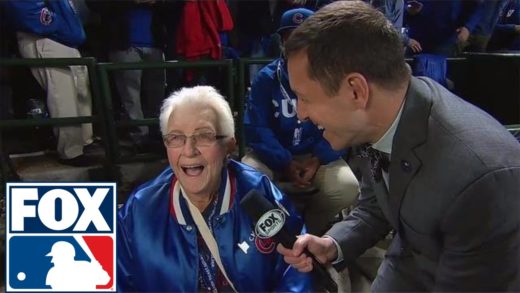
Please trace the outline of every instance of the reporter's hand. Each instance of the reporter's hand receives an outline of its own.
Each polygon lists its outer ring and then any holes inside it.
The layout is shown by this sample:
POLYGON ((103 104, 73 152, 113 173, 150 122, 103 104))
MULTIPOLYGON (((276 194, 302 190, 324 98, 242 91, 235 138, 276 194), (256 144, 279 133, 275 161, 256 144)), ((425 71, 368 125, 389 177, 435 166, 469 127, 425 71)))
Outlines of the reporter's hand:
POLYGON ((338 254, 336 246, 331 238, 323 237, 319 237, 309 234, 299 235, 292 249, 285 248, 282 244, 278 244, 277 251, 284 256, 284 261, 301 272, 310 272, 313 268, 311 257, 304 253, 305 248, 311 253, 312 253, 320 263, 325 264, 330 262, 336 259, 338 254))

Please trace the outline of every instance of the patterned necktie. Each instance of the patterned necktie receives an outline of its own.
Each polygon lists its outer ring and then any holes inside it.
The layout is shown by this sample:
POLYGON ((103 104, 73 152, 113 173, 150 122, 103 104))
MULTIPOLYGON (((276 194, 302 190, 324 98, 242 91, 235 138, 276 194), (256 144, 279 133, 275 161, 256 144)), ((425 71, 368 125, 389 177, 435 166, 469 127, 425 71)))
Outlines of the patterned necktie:
POLYGON ((368 157, 370 161, 371 167, 370 165, 370 170, 372 178, 377 182, 382 180, 382 171, 388 172, 388 168, 390 163, 388 157, 388 155, 371 147, 372 146, 366 146, 361 152, 362 157, 368 157))

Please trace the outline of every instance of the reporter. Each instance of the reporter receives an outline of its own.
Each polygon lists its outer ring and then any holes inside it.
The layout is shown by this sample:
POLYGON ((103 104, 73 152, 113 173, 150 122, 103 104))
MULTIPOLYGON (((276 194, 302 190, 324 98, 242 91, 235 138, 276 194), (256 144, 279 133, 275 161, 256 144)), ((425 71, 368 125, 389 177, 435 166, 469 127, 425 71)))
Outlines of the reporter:
POLYGON ((298 96, 297 114, 302 121, 308 119, 324 128, 324 136, 336 151, 353 145, 367 163, 361 166, 362 178, 359 204, 344 221, 336 224, 321 238, 310 235, 300 236, 292 250, 278 248, 288 263, 305 273, 310 269, 310 259, 301 253, 305 247, 324 262, 333 262, 341 270, 394 229, 395 236, 370 290, 377 291, 520 291, 520 145, 507 130, 488 114, 453 94, 429 78, 411 76, 403 56, 399 34, 380 12, 359 1, 337 1, 321 9, 295 29, 285 44, 291 88, 298 96))

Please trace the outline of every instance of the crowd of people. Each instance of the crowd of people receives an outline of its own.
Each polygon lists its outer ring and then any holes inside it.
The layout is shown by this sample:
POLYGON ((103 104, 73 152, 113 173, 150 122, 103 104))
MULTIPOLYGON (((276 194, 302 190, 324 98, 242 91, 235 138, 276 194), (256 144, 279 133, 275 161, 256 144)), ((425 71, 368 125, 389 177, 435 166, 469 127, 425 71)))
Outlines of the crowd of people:
MULTIPOLYGON (((183 71, 181 88, 164 98, 172 78, 162 70, 131 70, 114 73, 115 87, 127 118, 159 117, 158 130, 170 165, 159 175, 136 189, 117 213, 118 289, 123 292, 164 291, 307 292, 323 289, 314 272, 317 268, 311 254, 341 282, 363 254, 385 238, 392 241, 370 285, 370 291, 520 291, 520 144, 496 119, 447 90, 442 76, 416 77, 404 58, 409 54, 428 54, 425 58, 450 58, 465 51, 514 50, 519 38, 519 0, 477 1, 264 1, 228 3, 224 1, 84 1, 82 7, 98 15, 105 34, 103 46, 90 50, 107 49, 98 57, 114 62, 162 61, 174 59, 223 58, 235 48, 240 56, 269 56, 270 42, 278 49, 277 58, 251 76, 251 90, 247 98, 244 121, 248 150, 241 162, 232 158, 236 145, 234 116, 226 98, 210 85, 184 86, 204 83, 207 77, 194 71, 183 71), (286 234, 299 235, 293 247, 285 247, 272 236, 263 238, 241 201, 253 191, 278 208, 286 234), (231 31, 235 22, 258 21, 266 26, 245 26, 234 41, 231 31), (243 14, 249 3, 256 7, 249 16, 243 14), (352 158, 359 160, 356 166, 348 166, 352 158), (513 41, 505 46, 507 32, 513 41)), ((77 1, 12 1, 2 2, 15 29, 20 55, 27 58, 81 57, 80 48, 86 38, 77 1)), ((81 65, 64 68, 34 68, 32 73, 46 94, 50 117, 87 116, 92 113, 86 70, 81 65)), ((91 124, 55 128, 60 159, 64 164, 85 165, 85 149, 95 140, 91 124)), ((129 130, 129 136, 137 146, 150 139, 151 128, 139 127, 129 130)))
MULTIPOLYGON (((2 46, 2 56, 19 56, 23 58, 44 58, 94 56, 100 61, 123 62, 212 59, 250 57, 279 57, 282 39, 277 31, 284 12, 294 8, 303 8, 315 11, 333 0, 239 1, 196 1, 150 0, 98 1, 92 0, 20 1, 1 1, 3 42, 12 40, 14 44, 2 46)), ((433 63, 442 71, 444 58, 456 56, 465 51, 475 52, 520 50, 520 0, 483 1, 479 0, 461 1, 365 0, 386 15, 399 32, 407 55, 423 55, 428 61, 429 71, 433 63)), ((159 105, 167 93, 182 86, 198 84, 215 84, 219 74, 210 70, 180 72, 151 69, 147 70, 121 70, 113 72, 114 92, 123 119, 138 119, 157 116, 159 105)), ((93 112, 86 69, 80 65, 67 68, 32 68, 32 74, 45 93, 46 109, 50 117, 88 116, 93 112)), ((56 147, 62 163, 81 166, 91 163, 84 155, 85 151, 96 139, 90 124, 55 127, 56 147)), ((150 139, 159 137, 158 129, 140 126, 131 128, 126 134, 137 148, 148 145, 150 139)), ((425 71, 419 64, 417 72, 426 73, 445 85, 445 74, 425 71)), ((259 70, 259 66, 252 66, 249 74, 252 81, 259 70)))

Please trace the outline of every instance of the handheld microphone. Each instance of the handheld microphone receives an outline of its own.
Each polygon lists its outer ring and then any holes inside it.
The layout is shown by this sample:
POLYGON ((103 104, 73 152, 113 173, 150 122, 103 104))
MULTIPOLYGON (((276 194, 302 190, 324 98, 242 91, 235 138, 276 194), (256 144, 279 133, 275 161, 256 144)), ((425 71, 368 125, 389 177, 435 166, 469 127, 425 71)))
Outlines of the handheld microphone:
MULTIPOLYGON (((285 226, 285 217, 286 213, 283 208, 275 206, 270 202, 257 190, 250 190, 241 201, 240 205, 253 220, 255 223, 255 234, 261 238, 273 238, 279 242, 285 247, 292 248, 296 240, 296 236, 288 232, 285 226)), ((331 277, 322 264, 317 261, 314 255, 305 249, 304 253, 312 258, 313 268, 311 272, 316 282, 329 292, 337 292, 338 288, 336 283, 331 277)))

